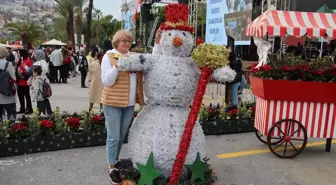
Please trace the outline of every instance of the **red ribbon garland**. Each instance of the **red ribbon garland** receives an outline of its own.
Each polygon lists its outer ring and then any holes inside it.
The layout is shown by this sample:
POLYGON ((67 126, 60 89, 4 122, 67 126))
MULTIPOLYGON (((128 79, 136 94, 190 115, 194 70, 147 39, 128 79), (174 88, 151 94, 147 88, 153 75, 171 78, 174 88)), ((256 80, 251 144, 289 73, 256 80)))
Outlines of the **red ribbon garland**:
POLYGON ((138 9, 140 5, 142 0, 138 0, 136 8, 135 13, 133 18, 136 23, 137 20, 137 15, 138 9))
POLYGON ((208 67, 202 67, 201 70, 201 74, 200 79, 198 83, 197 88, 195 95, 190 112, 189 113, 188 118, 186 122, 185 129, 181 139, 178 152, 173 167, 170 178, 169 185, 174 185, 178 183, 179 177, 181 173, 190 144, 192 136, 192 132, 200 110, 202 104, 203 96, 204 96, 207 84, 213 71, 214 70, 208 67))

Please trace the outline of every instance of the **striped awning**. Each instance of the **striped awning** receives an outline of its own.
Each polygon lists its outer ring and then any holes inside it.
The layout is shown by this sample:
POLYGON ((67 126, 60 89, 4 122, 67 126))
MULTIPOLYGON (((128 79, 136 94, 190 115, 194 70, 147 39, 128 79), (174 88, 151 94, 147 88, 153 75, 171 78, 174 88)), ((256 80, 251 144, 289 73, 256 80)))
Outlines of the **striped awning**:
POLYGON ((262 37, 267 33, 268 35, 281 36, 285 36, 286 34, 294 36, 301 36, 306 35, 312 37, 321 37, 328 36, 332 38, 336 38, 336 14, 332 13, 325 13, 305 12, 285 11, 271 10, 264 13, 257 18, 246 26, 245 30, 245 34, 249 36, 253 36, 262 37))

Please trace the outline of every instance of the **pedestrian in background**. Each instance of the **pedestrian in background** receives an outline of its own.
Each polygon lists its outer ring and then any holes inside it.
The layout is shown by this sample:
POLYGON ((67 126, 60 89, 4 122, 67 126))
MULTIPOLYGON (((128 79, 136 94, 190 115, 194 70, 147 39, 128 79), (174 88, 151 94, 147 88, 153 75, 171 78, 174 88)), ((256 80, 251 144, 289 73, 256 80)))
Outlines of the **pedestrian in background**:
POLYGON ((101 80, 101 69, 100 62, 97 57, 96 55, 96 51, 92 51, 91 54, 90 60, 89 73, 91 80, 90 85, 89 104, 89 111, 91 111, 95 103, 100 105, 100 113, 102 110, 101 97, 103 90, 103 86, 101 80))
POLYGON ((80 50, 79 61, 79 70, 81 73, 81 87, 83 88, 87 88, 87 86, 85 84, 86 77, 88 72, 88 62, 85 55, 85 50, 83 49, 80 50))
POLYGON ((3 119, 3 117, 6 111, 8 121, 9 119, 14 119, 15 121, 16 115, 16 103, 15 97, 16 93, 16 89, 15 88, 13 92, 12 86, 15 87, 16 76, 15 75, 15 70, 13 66, 12 62, 8 61, 4 59, 8 56, 8 53, 5 47, 6 46, 0 46, 0 71, 2 71, 0 77, 1 88, 0 95, 0 124, 3 119), (5 83, 6 84, 12 84, 9 86, 5 87, 5 83), (8 78, 7 80, 8 74, 10 79, 9 80, 8 78), (8 82, 8 80, 11 82, 9 83, 8 82))

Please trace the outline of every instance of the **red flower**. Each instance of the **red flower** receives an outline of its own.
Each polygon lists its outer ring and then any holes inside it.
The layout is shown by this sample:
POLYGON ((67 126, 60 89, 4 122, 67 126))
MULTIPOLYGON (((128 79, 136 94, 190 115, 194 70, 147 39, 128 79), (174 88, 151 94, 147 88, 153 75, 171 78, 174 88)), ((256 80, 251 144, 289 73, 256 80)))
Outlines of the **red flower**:
POLYGON ((279 70, 286 71, 290 71, 290 67, 288 66, 283 66, 279 68, 281 69, 279 70))
POLYGON ((48 120, 41 120, 41 122, 40 126, 43 127, 48 128, 52 128, 53 126, 53 125, 52 121, 48 120))
POLYGON ((180 21, 187 22, 188 22, 189 9, 187 5, 183 4, 167 4, 169 5, 165 6, 166 17, 166 21, 175 23, 180 21))
POLYGON ((254 64, 250 66, 249 69, 250 69, 252 73, 257 73, 259 70, 259 68, 256 68, 257 64, 254 64))
POLYGON ((165 6, 166 18, 166 22, 162 23, 160 27, 161 30, 178 30, 187 31, 193 33, 194 29, 192 26, 187 25, 188 21, 189 9, 187 5, 183 4, 167 4, 169 5, 165 6), (176 25, 173 25, 177 23, 180 23, 176 25))
POLYGON ((66 122, 68 126, 74 128, 75 127, 79 127, 80 125, 80 120, 79 119, 75 117, 70 117, 72 118, 67 119, 66 122))
POLYGON ((291 65, 290 70, 295 71, 299 68, 296 66, 292 66, 291 65))
POLYGON ((264 65, 259 68, 261 71, 269 71, 274 69, 269 65, 264 65))
POLYGON ((325 72, 321 69, 318 69, 313 72, 318 75, 323 75, 324 73, 325 72))
POLYGON ((103 120, 102 116, 98 115, 97 115, 93 117, 92 120, 94 122, 99 122, 103 120))
POLYGON ((336 74, 336 69, 335 65, 333 66, 332 66, 326 69, 326 70, 329 74, 334 75, 336 74))
POLYGON ((196 40, 196 44, 197 46, 203 43, 204 42, 199 36, 196 40))
POLYGON ((9 130, 18 131, 27 131, 28 129, 27 125, 25 123, 19 122, 20 123, 16 123, 12 125, 11 126, 9 129, 9 130))
POLYGON ((237 109, 233 109, 229 111, 228 114, 231 115, 238 114, 239 110, 237 109))
POLYGON ((306 72, 310 71, 310 66, 308 64, 304 65, 298 66, 302 71, 306 72))

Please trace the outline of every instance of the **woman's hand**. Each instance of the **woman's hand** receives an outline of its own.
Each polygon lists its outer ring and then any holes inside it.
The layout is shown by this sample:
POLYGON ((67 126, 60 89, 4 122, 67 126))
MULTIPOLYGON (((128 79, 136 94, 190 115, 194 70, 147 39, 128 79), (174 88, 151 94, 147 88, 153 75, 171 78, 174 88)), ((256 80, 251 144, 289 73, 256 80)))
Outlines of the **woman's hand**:
POLYGON ((160 44, 161 37, 162 31, 161 29, 158 29, 155 36, 155 44, 160 44))

